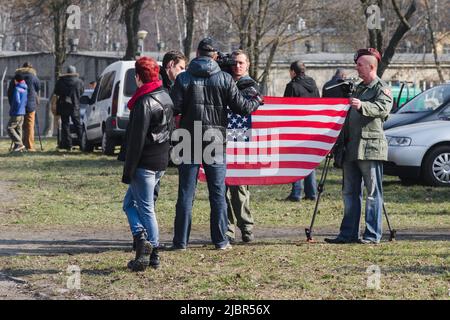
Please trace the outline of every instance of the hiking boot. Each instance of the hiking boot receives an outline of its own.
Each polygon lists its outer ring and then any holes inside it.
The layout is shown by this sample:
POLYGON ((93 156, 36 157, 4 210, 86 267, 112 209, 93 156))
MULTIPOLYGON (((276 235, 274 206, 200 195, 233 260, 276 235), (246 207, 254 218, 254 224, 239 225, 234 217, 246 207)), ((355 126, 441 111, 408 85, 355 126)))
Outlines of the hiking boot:
POLYGON ((160 258, 158 250, 158 248, 154 248, 150 256, 150 261, 149 266, 155 269, 158 269, 160 266, 160 258))
POLYGON ((245 243, 249 243, 253 241, 254 241, 254 236, 252 232, 246 232, 242 234, 242 241, 245 243))
POLYGON ((135 272, 138 271, 144 271, 150 263, 150 258, 152 251, 152 247, 149 241, 147 241, 147 232, 143 231, 134 237, 136 244, 136 254, 134 260, 129 261, 128 268, 135 272))

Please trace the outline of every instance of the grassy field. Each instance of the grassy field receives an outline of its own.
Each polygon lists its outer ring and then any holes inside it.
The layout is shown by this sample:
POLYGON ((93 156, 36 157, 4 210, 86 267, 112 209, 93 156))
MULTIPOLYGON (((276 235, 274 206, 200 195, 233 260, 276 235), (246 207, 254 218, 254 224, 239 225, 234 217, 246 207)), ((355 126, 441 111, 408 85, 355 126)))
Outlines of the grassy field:
MULTIPOLYGON (((76 254, 28 255, 0 256, 0 269, 9 275, 23 279, 30 284, 30 290, 47 292, 49 296, 61 296, 75 299, 81 296, 112 299, 369 299, 449 299, 450 277, 450 188, 434 188, 420 185, 402 186, 397 178, 385 177, 385 202, 392 222, 399 231, 399 241, 394 243, 384 242, 379 246, 351 245, 327 245, 321 241, 324 233, 337 232, 342 215, 343 206, 341 198, 341 171, 333 169, 329 176, 317 220, 318 244, 305 244, 303 230, 310 223, 314 203, 287 203, 279 200, 286 197, 290 189, 288 185, 251 187, 251 205, 258 229, 266 234, 250 245, 237 245, 229 252, 216 252, 208 242, 184 252, 162 252, 162 269, 136 274, 129 273, 124 266, 132 254, 124 250, 110 250, 97 253, 81 252, 76 254), (68 265, 78 265, 81 269, 81 290, 62 290, 67 279, 66 269, 68 265), (368 288, 368 267, 377 265, 381 272, 380 289, 368 288), (267 230, 291 230, 296 228, 300 231, 298 237, 271 237, 267 230), (440 237, 401 237, 402 231, 409 235, 442 232, 440 237)), ((78 230, 128 230, 127 222, 120 206, 127 187, 120 182, 122 166, 115 158, 102 156, 99 152, 85 154, 75 151, 68 153, 56 151, 54 140, 44 141, 45 152, 12 155, 7 152, 9 140, 0 140, 0 180, 16 199, 0 203, 0 228, 14 227, 36 233, 43 229, 78 230)), ((178 178, 174 168, 170 168, 163 179, 157 214, 162 234, 172 234, 178 178)), ((199 182, 193 213, 193 227, 209 238, 209 205, 206 186, 199 182)))

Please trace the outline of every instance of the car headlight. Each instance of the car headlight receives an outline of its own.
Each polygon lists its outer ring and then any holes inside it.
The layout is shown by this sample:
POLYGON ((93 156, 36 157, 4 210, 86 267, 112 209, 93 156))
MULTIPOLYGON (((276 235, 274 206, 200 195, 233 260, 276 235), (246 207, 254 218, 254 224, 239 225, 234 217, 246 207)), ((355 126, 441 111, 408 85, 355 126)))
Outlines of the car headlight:
POLYGON ((389 147, 390 146, 395 146, 399 147, 410 146, 412 141, 412 139, 408 137, 387 137, 389 147))

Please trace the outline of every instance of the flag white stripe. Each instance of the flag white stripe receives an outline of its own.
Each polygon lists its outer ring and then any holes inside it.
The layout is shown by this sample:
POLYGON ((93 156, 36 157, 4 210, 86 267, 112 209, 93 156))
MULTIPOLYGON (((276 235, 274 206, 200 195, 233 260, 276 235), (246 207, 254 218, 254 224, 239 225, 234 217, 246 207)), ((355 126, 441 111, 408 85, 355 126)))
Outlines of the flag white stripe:
POLYGON ((304 176, 308 175, 311 171, 310 169, 294 169, 272 168, 264 168, 260 169, 244 169, 246 170, 238 169, 227 169, 227 177, 252 177, 273 176, 304 176))
POLYGON ((333 147, 334 144, 327 143, 323 142, 308 140, 271 140, 267 141, 243 142, 245 141, 237 142, 227 142, 227 149, 232 148, 267 148, 288 147, 298 147, 315 148, 329 150, 333 147))

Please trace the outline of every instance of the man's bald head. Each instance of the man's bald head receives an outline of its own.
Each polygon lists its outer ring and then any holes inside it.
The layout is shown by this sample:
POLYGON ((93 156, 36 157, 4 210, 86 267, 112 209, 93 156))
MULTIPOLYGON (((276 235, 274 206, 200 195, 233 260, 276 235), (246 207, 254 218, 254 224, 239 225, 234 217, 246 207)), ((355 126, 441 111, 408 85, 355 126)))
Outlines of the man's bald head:
POLYGON ((373 66, 376 70, 378 67, 378 61, 376 57, 368 55, 363 55, 365 56, 361 56, 358 60, 358 63, 361 60, 368 64, 373 66))
POLYGON ((363 79, 364 83, 367 84, 371 83, 377 76, 378 61, 376 57, 368 55, 364 55, 360 57, 359 57, 357 61, 357 65, 356 68, 358 72, 360 78, 363 79))

